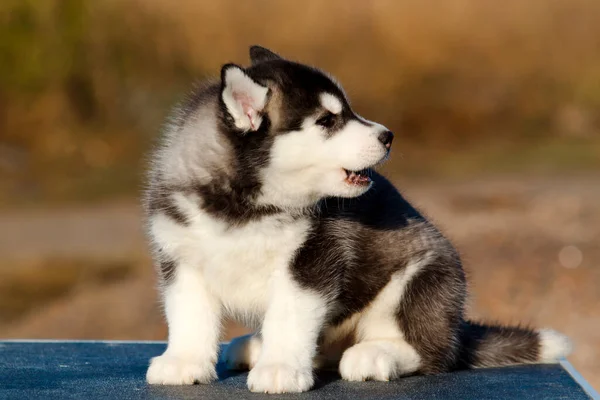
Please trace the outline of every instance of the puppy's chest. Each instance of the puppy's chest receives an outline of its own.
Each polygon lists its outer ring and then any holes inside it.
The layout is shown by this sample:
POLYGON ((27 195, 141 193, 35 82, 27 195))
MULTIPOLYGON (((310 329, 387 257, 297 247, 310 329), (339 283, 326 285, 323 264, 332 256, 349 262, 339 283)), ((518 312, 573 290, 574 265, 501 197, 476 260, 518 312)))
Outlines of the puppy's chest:
POLYGON ((233 226, 206 214, 201 214, 189 228, 194 237, 199 264, 208 283, 224 300, 233 298, 239 295, 247 301, 265 296, 268 291, 268 283, 274 271, 278 269, 287 268, 294 254, 307 238, 310 225, 307 219, 299 219, 284 215, 270 216, 238 226, 233 226))

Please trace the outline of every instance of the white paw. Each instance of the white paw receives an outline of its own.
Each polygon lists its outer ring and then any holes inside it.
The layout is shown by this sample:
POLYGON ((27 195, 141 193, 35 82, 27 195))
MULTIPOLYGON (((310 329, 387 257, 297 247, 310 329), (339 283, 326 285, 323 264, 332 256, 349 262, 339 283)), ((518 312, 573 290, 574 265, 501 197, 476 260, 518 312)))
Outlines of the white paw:
POLYGON ((147 382, 151 384, 174 385, 190 385, 196 383, 208 383, 216 379, 217 376, 214 364, 210 362, 203 362, 164 354, 152 359, 146 376, 147 382))
POLYGON ((263 393, 297 393, 307 391, 313 386, 314 380, 311 368, 302 369, 298 369, 286 364, 279 364, 258 364, 250 371, 247 382, 249 391, 263 393))
POLYGON ((235 338, 231 341, 224 351, 222 359, 225 363, 227 368, 231 370, 245 370, 252 369, 258 360, 262 346, 262 342, 260 338, 254 335, 247 335, 241 337, 235 338))
POLYGON ((383 348, 373 343, 358 343, 345 351, 339 365, 339 372, 343 379, 350 381, 362 381, 369 380, 386 381, 398 377, 398 364, 397 359, 383 348))

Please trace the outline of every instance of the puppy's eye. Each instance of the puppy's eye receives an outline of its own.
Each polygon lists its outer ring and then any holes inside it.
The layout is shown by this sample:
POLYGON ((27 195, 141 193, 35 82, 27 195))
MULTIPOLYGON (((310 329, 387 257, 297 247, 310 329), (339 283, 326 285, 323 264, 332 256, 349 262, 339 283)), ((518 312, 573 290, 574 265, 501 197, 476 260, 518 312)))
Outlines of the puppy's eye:
POLYGON ((335 124, 336 120, 336 115, 332 113, 328 113, 323 116, 318 119, 317 118, 316 124, 321 126, 325 128, 330 128, 335 124))

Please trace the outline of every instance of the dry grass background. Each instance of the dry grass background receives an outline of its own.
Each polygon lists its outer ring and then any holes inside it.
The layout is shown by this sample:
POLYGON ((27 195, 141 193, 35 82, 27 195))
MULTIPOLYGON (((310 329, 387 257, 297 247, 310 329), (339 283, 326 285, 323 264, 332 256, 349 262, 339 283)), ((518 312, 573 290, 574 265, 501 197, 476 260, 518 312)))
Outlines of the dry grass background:
POLYGON ((366 117, 382 122, 397 132, 393 158, 384 170, 442 226, 463 252, 472 281, 472 315, 512 322, 520 320, 561 329, 575 339, 577 346, 572 361, 595 386, 600 386, 600 316, 599 312, 600 260, 600 2, 593 0, 509 0, 501 2, 474 0, 277 1, 137 0, 4 0, 0 6, 0 337, 162 339, 166 333, 155 296, 153 276, 141 233, 139 210, 135 207, 145 157, 170 106, 194 80, 216 75, 224 62, 246 63, 249 44, 265 44, 286 56, 327 69, 343 83, 356 109, 366 117))
POLYGON ((53 200, 110 198, 133 193, 138 182, 142 156, 151 144, 170 105, 194 79, 217 75, 220 65, 230 60, 246 64, 248 44, 259 43, 273 48, 287 56, 325 68, 344 84, 357 110, 371 119, 381 121, 399 134, 405 163, 394 172, 419 173, 472 170, 471 164, 462 165, 466 153, 502 153, 483 166, 493 171, 537 169, 587 168, 599 165, 600 53, 600 3, 594 0, 542 0, 493 2, 473 0, 333 1, 213 1, 117 0, 95 1, 71 0, 6 0, 0 7, 0 178, 0 201, 11 204, 53 200), (424 152, 438 159, 445 167, 421 166, 424 152))

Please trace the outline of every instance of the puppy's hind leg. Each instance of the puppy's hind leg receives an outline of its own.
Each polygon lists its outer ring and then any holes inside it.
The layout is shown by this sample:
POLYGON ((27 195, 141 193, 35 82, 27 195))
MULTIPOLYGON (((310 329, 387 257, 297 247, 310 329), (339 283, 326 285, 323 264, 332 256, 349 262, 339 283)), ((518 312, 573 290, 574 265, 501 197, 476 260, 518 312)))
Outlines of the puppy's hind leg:
POLYGON ((340 362, 340 373, 343 379, 351 381, 363 381, 367 380, 388 381, 404 375, 408 375, 417 371, 420 365, 420 358, 413 347, 401 338, 389 338, 385 339, 364 341, 356 344, 345 351, 340 362))
POLYGON ((461 270, 456 265, 446 264, 444 260, 426 253, 393 275, 390 281, 367 308, 363 312, 357 324, 356 333, 357 343, 345 351, 340 362, 340 373, 344 379, 353 381, 372 380, 384 381, 417 372, 430 373, 448 370, 454 360, 455 352, 453 348, 462 309, 462 290, 447 293, 445 286, 449 285, 459 289, 464 283, 461 270))
POLYGON ((259 358, 262 346, 262 340, 259 334, 251 334, 232 339, 225 349, 222 359, 228 369, 233 370, 248 370, 253 368, 259 358))
POLYGON ((420 366, 420 357, 413 347, 407 343, 399 326, 396 316, 398 306, 407 283, 418 270, 421 265, 412 265, 392 276, 389 282, 367 308, 361 314, 356 325, 355 337, 357 342, 343 353, 339 366, 339 370, 343 379, 351 381, 361 381, 370 380, 387 381, 417 371, 420 366))

